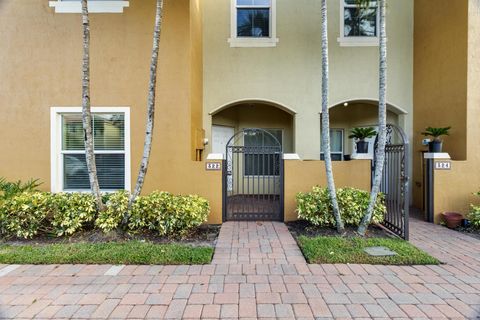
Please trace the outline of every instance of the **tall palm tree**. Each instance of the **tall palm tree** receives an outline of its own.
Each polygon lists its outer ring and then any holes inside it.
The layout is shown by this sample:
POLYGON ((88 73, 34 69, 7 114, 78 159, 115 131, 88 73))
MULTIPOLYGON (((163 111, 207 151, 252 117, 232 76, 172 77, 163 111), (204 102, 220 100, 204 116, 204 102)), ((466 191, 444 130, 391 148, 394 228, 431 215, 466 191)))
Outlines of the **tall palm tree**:
POLYGON ((83 53, 82 76, 82 118, 84 134, 84 142, 85 146, 86 162, 91 190, 95 197, 98 210, 102 211, 104 206, 98 180, 94 149, 94 142, 92 126, 92 121, 90 95, 90 30, 88 6, 88 0, 82 0, 82 14, 83 36, 83 53))
MULTIPOLYGON (((144 182, 148 167, 152 144, 154 126, 155 106, 156 91, 157 71, 159 48, 163 15, 163 0, 157 0, 156 5, 156 12, 153 39, 153 45, 150 66, 150 76, 148 94, 146 127, 143 156, 141 160, 140 167, 134 191, 132 193, 130 200, 130 206, 132 205, 136 198, 140 195, 144 182)), ((128 219, 128 214, 126 214, 124 218, 124 224, 128 219)))
POLYGON ((328 45, 328 30, 327 7, 327 0, 321 0, 322 31, 322 112, 321 116, 322 128, 322 149, 324 156, 325 165, 327 180, 327 186, 331 202, 333 208, 333 212, 336 222, 337 231, 341 234, 344 230, 344 225, 341 217, 337 199, 332 166, 330 142, 330 130, 328 102, 329 88, 329 68, 328 45))
POLYGON ((379 191, 385 162, 386 130, 386 117, 387 113, 386 106, 387 80, 387 54, 386 31, 386 0, 380 0, 379 3, 379 41, 380 39, 379 48, 379 117, 378 145, 375 156, 375 169, 369 205, 365 214, 358 228, 358 233, 363 236, 364 236, 371 221, 372 215, 379 191))

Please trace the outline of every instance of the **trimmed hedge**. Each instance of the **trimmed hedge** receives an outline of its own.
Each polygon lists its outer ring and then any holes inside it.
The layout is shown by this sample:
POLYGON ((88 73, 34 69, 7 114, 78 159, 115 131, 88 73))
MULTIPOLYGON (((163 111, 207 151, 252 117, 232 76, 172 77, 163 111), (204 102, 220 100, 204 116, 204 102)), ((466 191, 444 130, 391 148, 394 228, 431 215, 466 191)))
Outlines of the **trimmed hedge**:
MULTIPOLYGON (((296 197, 298 217, 308 221, 316 226, 327 227, 334 227, 336 224, 330 199, 328 189, 315 186, 311 192, 303 193, 298 193, 296 197)), ((365 191, 353 188, 343 188, 337 190, 337 197, 341 216, 345 225, 358 226, 360 223, 367 209, 371 195, 365 191)), ((386 208, 384 202, 384 195, 379 193, 372 218, 372 223, 378 223, 382 221, 386 212, 386 208)))
MULTIPOLYGON (((3 237, 31 238, 37 235, 46 234, 57 236, 69 236, 84 230, 98 229, 104 232, 109 232, 119 227, 125 213, 128 209, 129 194, 125 191, 119 191, 105 196, 106 202, 106 210, 102 212, 97 211, 94 196, 88 193, 67 193, 25 192, 17 194, 5 199, 0 199, 0 232, 3 237)), ((185 235, 189 231, 207 221, 210 208, 207 200, 194 195, 186 196, 173 195, 169 193, 156 191, 149 195, 138 197, 129 213, 128 232, 136 232, 149 229, 156 232, 161 236, 185 235)))

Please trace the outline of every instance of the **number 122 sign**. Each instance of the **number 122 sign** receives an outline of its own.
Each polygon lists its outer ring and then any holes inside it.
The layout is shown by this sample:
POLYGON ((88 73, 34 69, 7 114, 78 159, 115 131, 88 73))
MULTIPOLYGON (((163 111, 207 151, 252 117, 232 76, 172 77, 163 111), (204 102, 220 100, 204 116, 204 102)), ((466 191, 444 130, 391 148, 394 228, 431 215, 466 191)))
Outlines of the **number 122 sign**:
POLYGON ((221 163, 219 162, 206 162, 206 170, 209 171, 220 171, 221 169, 221 163))

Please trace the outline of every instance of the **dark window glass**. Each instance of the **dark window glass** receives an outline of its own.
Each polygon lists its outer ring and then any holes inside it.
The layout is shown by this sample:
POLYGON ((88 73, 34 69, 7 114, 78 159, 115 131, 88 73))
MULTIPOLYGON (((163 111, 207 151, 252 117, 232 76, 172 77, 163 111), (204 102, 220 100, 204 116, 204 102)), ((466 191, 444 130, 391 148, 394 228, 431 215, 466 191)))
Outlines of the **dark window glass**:
POLYGON ((237 37, 270 37, 270 9, 259 9, 241 8, 237 8, 237 37))
POLYGON ((377 8, 375 7, 362 8, 356 7, 345 7, 344 12, 344 37, 377 37, 377 8))
MULTIPOLYGON (((100 188, 103 190, 120 190, 125 188, 125 154, 95 154, 97 172, 100 188)), ((86 161, 85 154, 64 154, 64 190, 89 190, 90 186, 86 161)))

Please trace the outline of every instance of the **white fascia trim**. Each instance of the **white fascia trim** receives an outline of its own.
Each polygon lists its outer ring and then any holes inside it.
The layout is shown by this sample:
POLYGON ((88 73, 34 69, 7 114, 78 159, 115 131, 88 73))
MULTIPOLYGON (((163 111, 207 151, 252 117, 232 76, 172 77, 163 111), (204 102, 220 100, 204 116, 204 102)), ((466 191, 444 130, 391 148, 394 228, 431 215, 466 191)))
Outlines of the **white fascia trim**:
MULTIPOLYGON (((62 135, 61 128, 61 115, 68 113, 82 113, 82 107, 51 107, 50 118, 50 132, 51 176, 51 192, 63 192, 63 167, 59 165, 62 163, 61 154, 61 139, 62 135)), ((130 107, 91 107, 91 113, 124 113, 125 129, 125 190, 131 191, 131 138, 130 115, 130 107)))
MULTIPOLYGON (((129 7, 129 1, 122 1, 88 1, 88 5, 89 13, 123 13, 125 7, 129 7)), ((49 6, 55 8, 55 13, 82 13, 81 1, 64 1, 58 0, 56 1, 49 1, 49 6)))
POLYGON ((271 32, 270 37, 266 38, 244 37, 237 37, 237 17, 236 12, 237 8, 236 4, 236 0, 231 0, 231 20, 230 24, 231 28, 231 33, 230 38, 226 40, 230 45, 230 47, 276 47, 279 40, 276 36, 276 32, 277 28, 276 24, 276 0, 271 0, 271 6, 270 11, 271 15, 270 20, 270 30, 271 32))

